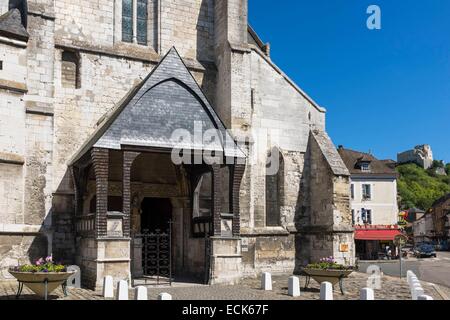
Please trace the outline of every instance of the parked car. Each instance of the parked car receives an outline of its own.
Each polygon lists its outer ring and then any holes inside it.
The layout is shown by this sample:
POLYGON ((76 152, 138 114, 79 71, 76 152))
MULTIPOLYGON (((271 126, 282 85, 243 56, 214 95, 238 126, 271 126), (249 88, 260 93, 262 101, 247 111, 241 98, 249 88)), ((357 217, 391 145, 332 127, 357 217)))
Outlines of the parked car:
POLYGON ((436 252, 433 245, 427 244, 421 244, 414 249, 415 256, 419 258, 426 257, 436 257, 436 252))

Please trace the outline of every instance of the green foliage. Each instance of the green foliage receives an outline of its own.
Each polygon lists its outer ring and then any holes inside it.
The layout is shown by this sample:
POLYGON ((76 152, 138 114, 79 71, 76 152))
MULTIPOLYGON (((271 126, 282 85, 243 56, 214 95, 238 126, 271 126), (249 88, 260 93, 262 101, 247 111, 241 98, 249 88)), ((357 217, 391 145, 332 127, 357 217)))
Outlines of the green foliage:
POLYGON ((310 264, 309 264, 305 267, 309 269, 332 270, 348 270, 352 268, 353 267, 349 267, 336 263, 336 262, 333 257, 328 257, 326 258, 321 258, 319 262, 310 264))
MULTIPOLYGON (((405 164, 397 167, 397 170, 400 175, 398 183, 398 191, 401 199, 400 203, 401 209, 406 209, 416 207, 423 210, 429 209, 436 200, 450 192, 450 176, 438 176, 433 174, 414 164, 405 164)), ((450 167, 447 163, 447 168, 450 168, 450 167)), ((440 161, 436 164, 440 165, 440 161)))
POLYGON ((445 166, 444 167, 444 162, 441 160, 434 160, 432 164, 432 168, 444 168, 445 166))
POLYGON ((64 265, 60 265, 51 263, 47 263, 43 265, 23 265, 18 268, 18 271, 23 272, 64 272, 66 271, 66 267, 64 265))
POLYGON ((45 258, 41 258, 34 263, 36 264, 27 264, 18 266, 11 268, 13 271, 22 272, 29 272, 33 273, 38 272, 65 272, 67 271, 66 266, 59 264, 55 263, 53 260, 52 256, 49 256, 45 258))
POLYGON ((450 177, 450 163, 447 163, 445 167, 445 168, 447 175, 449 175, 450 177))

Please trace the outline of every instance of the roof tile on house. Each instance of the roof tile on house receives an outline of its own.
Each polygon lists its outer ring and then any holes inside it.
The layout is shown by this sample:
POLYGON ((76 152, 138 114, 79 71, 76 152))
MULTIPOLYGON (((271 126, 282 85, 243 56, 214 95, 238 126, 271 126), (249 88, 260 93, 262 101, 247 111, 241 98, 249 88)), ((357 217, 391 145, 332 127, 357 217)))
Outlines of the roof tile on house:
POLYGON ((339 147, 338 152, 343 160, 348 169, 352 175, 376 176, 385 177, 390 177, 397 178, 398 174, 395 169, 395 163, 391 160, 379 160, 369 153, 365 153, 339 147), (358 164, 361 162, 370 162, 370 172, 362 171, 360 166, 358 164))

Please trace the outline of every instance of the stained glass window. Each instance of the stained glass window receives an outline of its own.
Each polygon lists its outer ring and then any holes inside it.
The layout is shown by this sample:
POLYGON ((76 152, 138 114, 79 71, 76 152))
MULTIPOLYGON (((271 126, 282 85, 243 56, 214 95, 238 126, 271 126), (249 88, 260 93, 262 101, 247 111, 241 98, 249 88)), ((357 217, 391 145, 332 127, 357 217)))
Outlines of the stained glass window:
POLYGON ((122 41, 127 42, 132 42, 133 36, 133 0, 122 0, 122 41))
POLYGON ((147 0, 137 0, 137 41, 139 44, 146 45, 147 43, 147 25, 148 15, 147 4, 147 0))

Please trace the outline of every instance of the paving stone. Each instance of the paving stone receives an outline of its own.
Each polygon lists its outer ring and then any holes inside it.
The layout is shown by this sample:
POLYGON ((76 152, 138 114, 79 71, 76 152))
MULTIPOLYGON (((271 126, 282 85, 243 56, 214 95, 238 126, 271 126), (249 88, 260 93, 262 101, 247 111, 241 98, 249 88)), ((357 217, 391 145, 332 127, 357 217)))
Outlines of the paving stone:
MULTIPOLYGON (((273 291, 267 291, 261 290, 260 278, 250 278, 242 280, 240 284, 232 286, 228 285, 215 285, 211 286, 197 285, 180 285, 175 283, 172 287, 166 286, 161 286, 157 288, 148 285, 148 296, 149 300, 156 300, 159 294, 165 292, 170 294, 174 300, 319 300, 320 294, 320 285, 312 279, 308 288, 304 289, 305 277, 299 277, 302 294, 298 297, 292 297, 288 295, 288 278, 292 275, 287 274, 280 276, 272 276, 273 284, 273 291)), ((412 300, 406 279, 401 279, 387 276, 383 276, 381 280, 381 290, 375 290, 375 300, 412 300)), ((344 282, 345 295, 340 294, 339 285, 335 285, 333 295, 335 300, 360 300, 360 290, 367 286, 367 281, 368 275, 361 273, 352 273, 344 282)), ((59 288, 50 295, 50 299, 73 300, 103 300, 101 293, 89 290, 74 288, 68 288, 68 296, 64 297, 63 291, 59 288)), ((17 283, 13 281, 7 282, 0 282, 0 300, 15 299, 15 295, 17 290, 17 283)), ((433 286, 427 283, 422 283, 425 295, 429 295, 435 300, 442 300, 442 298, 433 287, 433 286)), ((23 293, 20 299, 40 299, 33 294, 28 288, 24 287, 23 293)), ((130 290, 130 297, 134 296, 134 288, 130 290)))

